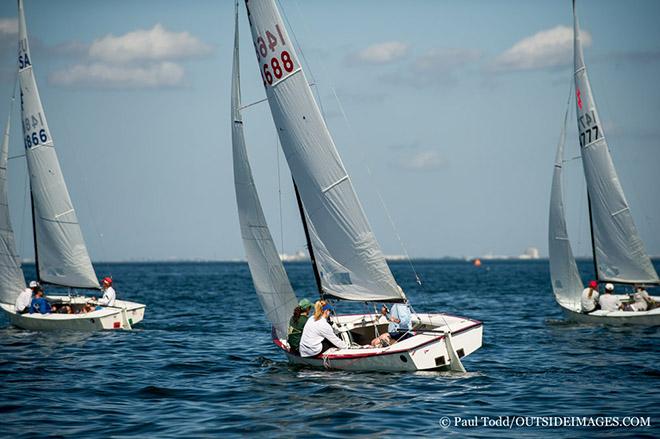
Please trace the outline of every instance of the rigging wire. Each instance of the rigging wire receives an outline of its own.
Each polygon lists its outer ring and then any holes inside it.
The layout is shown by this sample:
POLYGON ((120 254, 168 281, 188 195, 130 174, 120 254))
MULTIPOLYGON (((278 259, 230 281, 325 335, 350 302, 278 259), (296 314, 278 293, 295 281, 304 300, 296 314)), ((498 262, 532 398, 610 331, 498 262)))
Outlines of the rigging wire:
MULTIPOLYGON (((104 239, 104 234, 99 230, 97 222, 87 189, 90 187, 88 183, 87 174, 86 172, 80 172, 83 185, 83 189, 78 192, 82 194, 84 204, 87 209, 93 231, 95 235, 99 237, 98 245, 99 245, 102 254, 107 258, 107 254, 104 239)), ((66 136, 71 138, 70 133, 72 132, 69 128, 69 119, 66 117, 62 119, 61 126, 66 136)), ((72 154, 73 158, 72 160, 75 169, 79 170, 84 169, 80 164, 78 157, 79 154, 72 154)), ((108 276, 111 277, 113 276, 112 270, 108 267, 108 276)), ((82 229, 79 218, 77 218, 79 226, 82 229)), ((83 241, 87 247, 87 245, 83 234, 83 241)), ((77 212, 77 210, 74 205, 74 211, 77 212)))
MULTIPOLYGON (((384 211, 388 220, 401 247, 415 277, 415 280, 418 285, 422 285, 421 279, 414 265, 407 249, 385 202, 380 191, 375 183, 375 179, 372 171, 367 162, 363 152, 363 162, 382 208, 384 211)), ((357 134, 350 122, 340 99, 332 82, 328 80, 330 89, 338 105, 340 112, 352 138, 353 144, 359 145, 357 134)), ((302 47, 299 43, 295 33, 280 3, 280 7, 289 28, 297 45, 308 70, 313 83, 317 83, 309 63, 306 58, 302 47)), ((301 9, 297 0, 295 4, 302 19, 302 23, 307 33, 310 33, 301 9)), ((327 72, 323 62, 319 60, 322 71, 327 72)), ((319 97, 319 105, 322 106, 319 97)), ((319 94, 317 89, 317 96, 319 94)))
POLYGON ((280 156, 280 146, 279 137, 276 132, 276 140, 275 144, 276 150, 277 170, 278 188, 279 215, 280 235, 280 239, 281 243, 280 250, 283 254, 285 253, 284 248, 283 220, 282 199, 281 177, 280 156))
MULTIPOLYGON (((325 120, 325 112, 318 87, 316 77, 311 67, 311 63, 309 63, 303 50, 301 45, 298 40, 294 29, 289 20, 284 8, 283 8, 280 0, 276 0, 278 4, 288 28, 291 32, 295 45, 298 49, 305 65, 306 69, 305 69, 309 74, 311 81, 309 85, 314 91, 322 114, 325 120)), ((303 25, 307 33, 310 33, 301 11, 298 3, 296 2, 295 4, 298 10, 299 15, 303 18, 303 25)))

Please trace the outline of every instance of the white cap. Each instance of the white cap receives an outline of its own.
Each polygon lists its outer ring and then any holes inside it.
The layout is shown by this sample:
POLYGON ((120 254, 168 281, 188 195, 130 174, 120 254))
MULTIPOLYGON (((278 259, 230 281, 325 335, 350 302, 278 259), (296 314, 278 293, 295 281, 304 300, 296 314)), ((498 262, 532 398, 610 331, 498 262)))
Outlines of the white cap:
POLYGON ((38 282, 33 280, 33 281, 30 282, 29 287, 30 288, 35 288, 39 286, 38 282))
POLYGON ((612 283, 608 283, 605 285, 605 289, 609 291, 615 290, 614 289, 614 285, 612 283))

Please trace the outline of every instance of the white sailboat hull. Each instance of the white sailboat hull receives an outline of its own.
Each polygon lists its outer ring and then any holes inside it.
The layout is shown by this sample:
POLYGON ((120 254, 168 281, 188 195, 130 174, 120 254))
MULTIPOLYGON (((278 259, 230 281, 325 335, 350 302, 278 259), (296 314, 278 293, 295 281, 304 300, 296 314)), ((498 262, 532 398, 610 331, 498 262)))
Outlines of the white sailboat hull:
MULTIPOLYGON (((627 325, 640 325, 651 326, 660 325, 660 308, 656 308, 648 311, 606 311, 598 310, 588 314, 582 313, 562 305, 561 307, 564 314, 567 319, 574 322, 583 323, 618 325, 626 324, 627 325)), ((626 300, 630 297, 626 295, 616 295, 621 301, 626 300)), ((659 302, 660 297, 651 297, 654 301, 659 302)))
MULTIPOLYGON (((75 314, 28 314, 19 314, 15 312, 14 305, 0 303, 0 307, 13 325, 23 329, 39 331, 53 331, 68 330, 88 332, 92 331, 124 329, 122 330, 131 330, 133 326, 143 320, 146 305, 117 299, 114 307, 102 307, 102 309, 87 313, 75 314)), ((66 303, 85 303, 91 297, 79 296, 75 297, 61 296, 46 296, 50 300, 66 303)))
MULTIPOLYGON (((273 337, 274 343, 283 350, 291 364, 318 368, 353 371, 367 371, 406 372, 432 370, 447 370, 451 368, 451 356, 447 349, 445 330, 451 329, 451 343, 459 358, 467 356, 482 346, 483 326, 479 321, 443 314, 414 314, 413 321, 422 321, 422 329, 414 332, 412 337, 384 348, 376 348, 369 346, 353 346, 347 349, 331 349, 315 357, 301 357, 290 352, 286 343, 273 337)), ((337 316, 332 319, 341 325, 343 334, 352 330, 374 329, 374 314, 337 316)), ((377 326, 387 327, 383 320, 378 319, 377 326)))

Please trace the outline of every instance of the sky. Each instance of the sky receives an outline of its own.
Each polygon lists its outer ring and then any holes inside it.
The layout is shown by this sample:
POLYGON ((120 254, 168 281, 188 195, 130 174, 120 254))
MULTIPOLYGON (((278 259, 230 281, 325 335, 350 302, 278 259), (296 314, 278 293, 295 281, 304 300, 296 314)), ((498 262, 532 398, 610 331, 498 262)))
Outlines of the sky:
MULTIPOLYGON (((553 160, 572 79, 572 18, 570 1, 474 1, 344 1, 280 0, 280 4, 288 20, 332 134, 384 253, 415 257, 518 255, 531 245, 547 256, 547 221, 553 160)), ((244 258, 238 225, 231 162, 230 83, 233 36, 233 1, 121 0, 25 0, 26 17, 38 86, 65 178, 91 255, 94 261, 193 259, 228 260, 244 258)), ((583 0, 578 5, 591 84, 619 176, 648 252, 660 256, 660 216, 658 166, 660 159, 660 26, 660 2, 652 1, 583 0)), ((255 178, 274 239, 282 252, 293 253, 306 247, 287 169, 266 102, 244 110, 246 136, 255 178)), ((578 155, 575 112, 569 120, 565 185, 569 232, 576 255, 590 253, 584 180, 578 155)), ((16 2, 0 3, 0 117, 6 117, 14 85, 17 41, 16 2)), ((24 158, 10 160, 10 208, 21 257, 33 257, 24 158)), ((245 104, 265 98, 244 10, 240 5, 242 93, 245 104)), ((14 106, 10 155, 22 154, 19 107, 14 106)))

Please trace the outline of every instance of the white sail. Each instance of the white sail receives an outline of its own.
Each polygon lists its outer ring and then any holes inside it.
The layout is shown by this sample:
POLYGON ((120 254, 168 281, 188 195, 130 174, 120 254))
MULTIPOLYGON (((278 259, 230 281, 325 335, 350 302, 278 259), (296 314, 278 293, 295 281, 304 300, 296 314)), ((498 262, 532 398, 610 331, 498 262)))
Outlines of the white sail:
POLYGON ((285 156, 303 202, 324 293, 346 300, 374 301, 405 300, 405 295, 395 281, 373 233, 315 100, 274 0, 246 1, 254 44, 271 111, 285 156))
POLYGON ((579 32, 579 25, 573 1, 574 23, 574 50, 575 84, 577 118, 583 165, 590 203, 594 250, 598 271, 597 276, 600 281, 631 283, 658 283, 658 276, 645 250, 638 233, 610 154, 600 119, 598 115, 585 66, 579 32))
POLYGON ((18 296, 25 288, 25 282, 23 273, 21 269, 20 262, 16 249, 14 233, 11 225, 8 202, 7 189, 7 169, 10 122, 10 116, 8 116, 0 150, 0 261, 0 302, 5 303, 13 304, 18 296))
POLYGON ((233 159, 234 179, 241 234, 253 282, 261 305, 275 329, 278 338, 283 339, 287 337, 288 322, 297 303, 296 298, 275 246, 265 218, 254 182, 245 144, 242 118, 240 112, 240 88, 238 22, 238 2, 236 12, 231 104, 233 159))
POLYGON ((99 284, 88 254, 78 222, 61 170, 41 102, 34 75, 28 41, 22 0, 19 0, 19 47, 18 54, 22 123, 33 205, 34 224, 36 240, 35 249, 39 279, 45 282, 68 287, 87 288, 98 288, 99 284))
POLYGON ((559 143, 557 149, 552 182, 549 217, 549 261, 552 286, 557 302, 563 306, 580 312, 580 298, 583 286, 568 237, 562 193, 562 180, 563 152, 565 144, 569 100, 565 114, 559 143))

